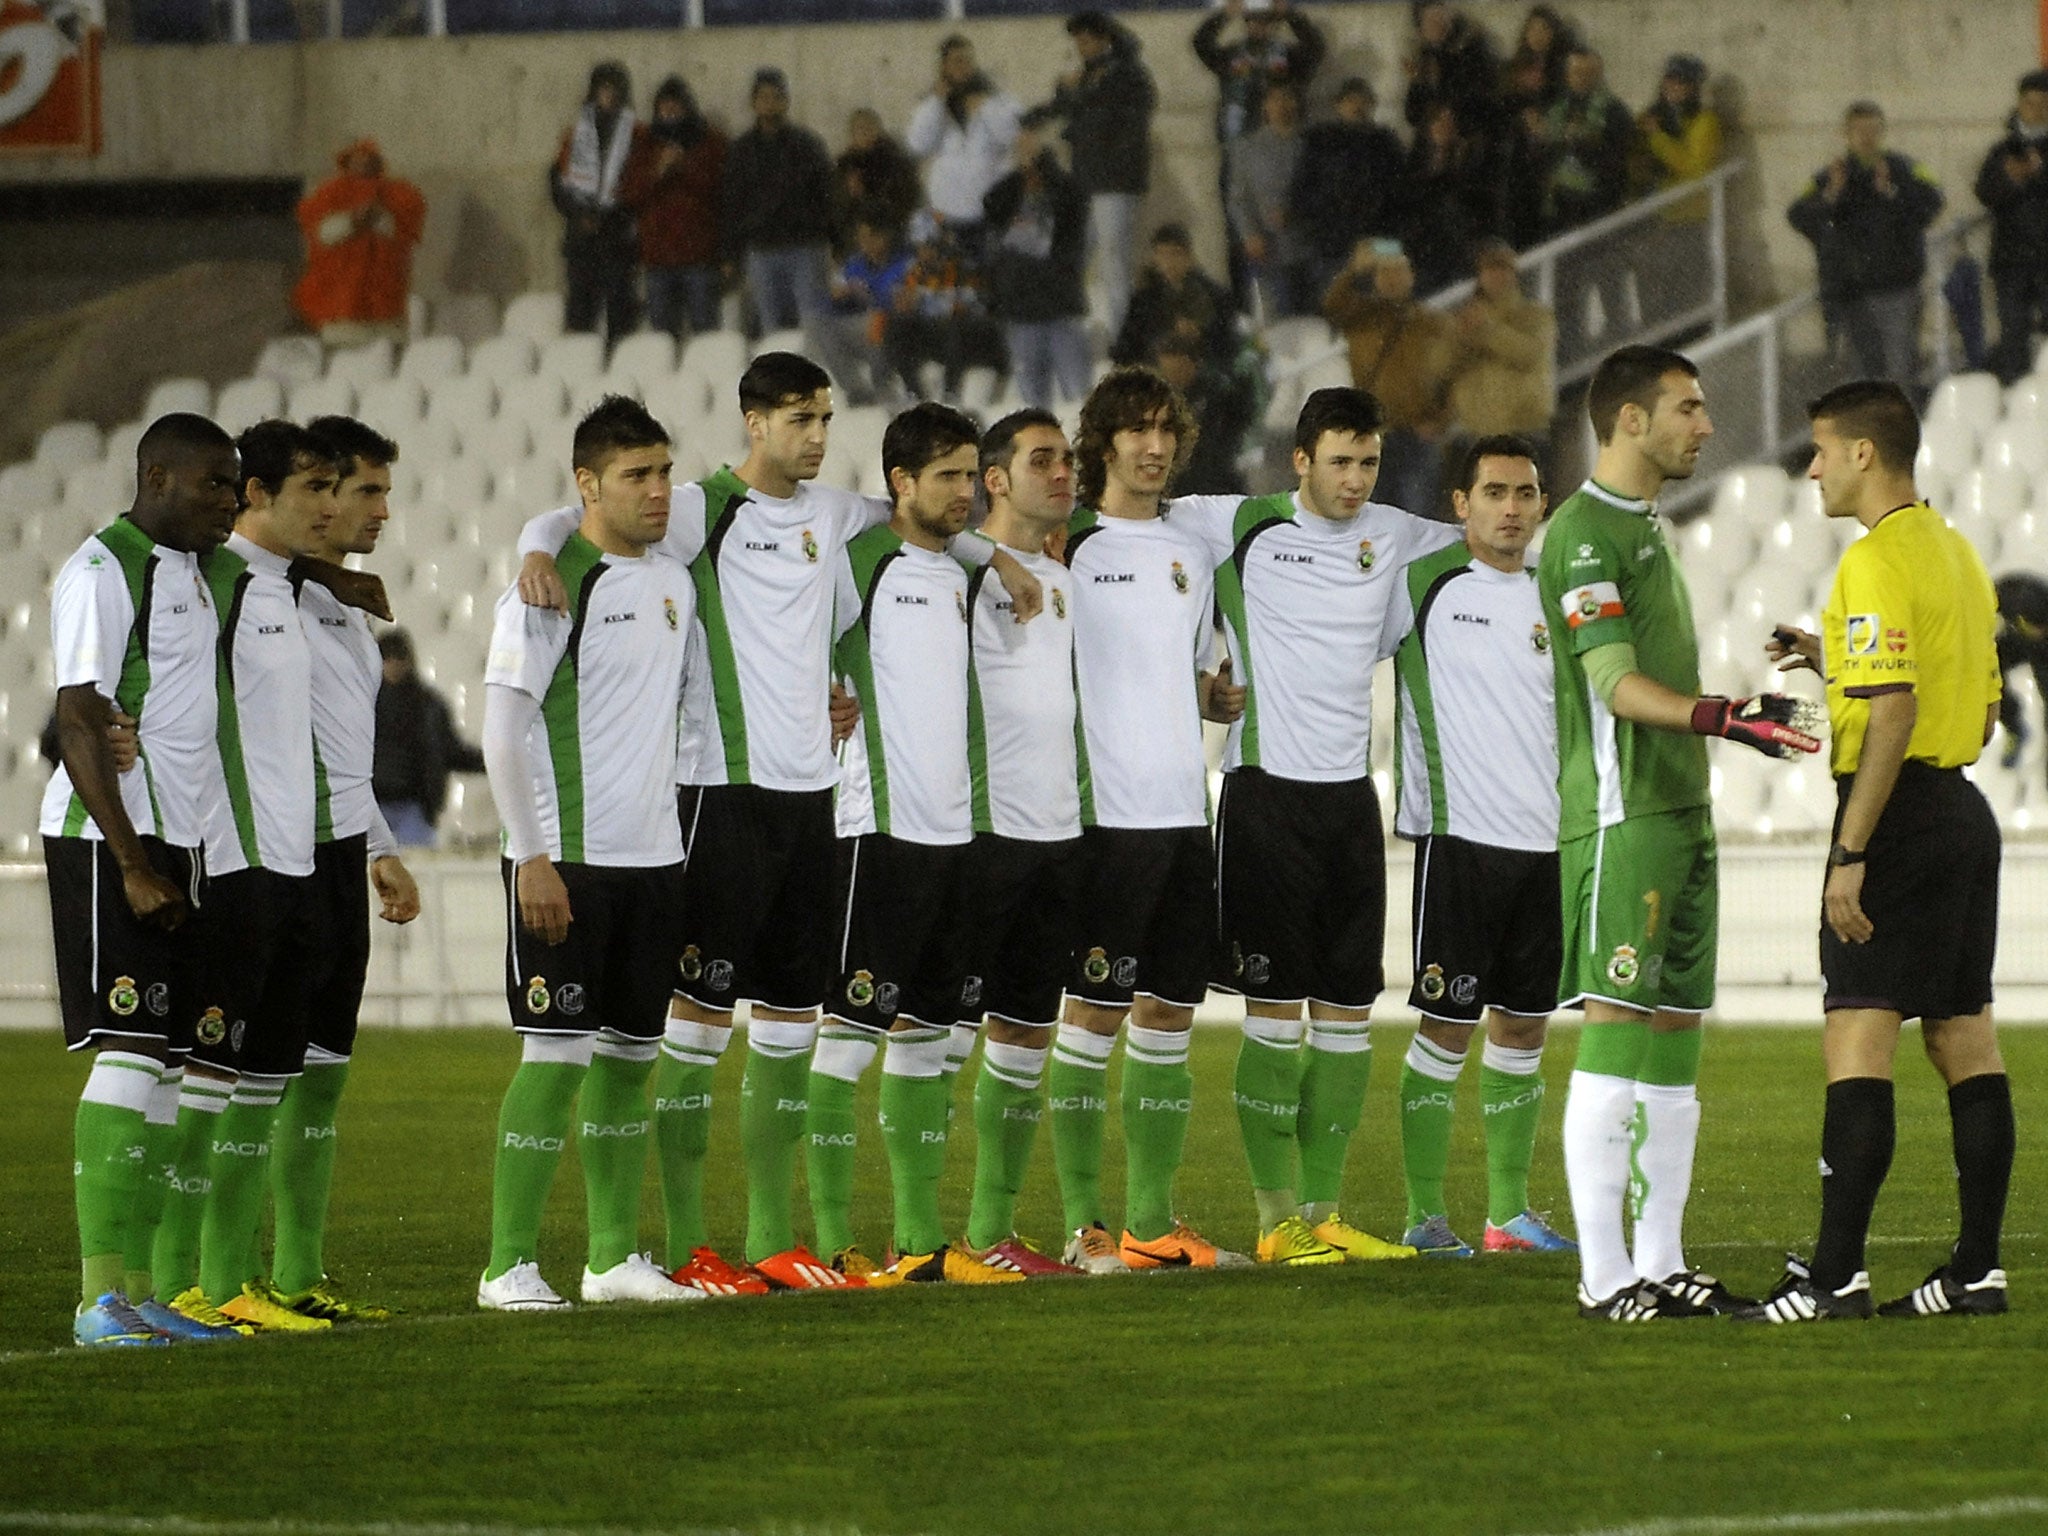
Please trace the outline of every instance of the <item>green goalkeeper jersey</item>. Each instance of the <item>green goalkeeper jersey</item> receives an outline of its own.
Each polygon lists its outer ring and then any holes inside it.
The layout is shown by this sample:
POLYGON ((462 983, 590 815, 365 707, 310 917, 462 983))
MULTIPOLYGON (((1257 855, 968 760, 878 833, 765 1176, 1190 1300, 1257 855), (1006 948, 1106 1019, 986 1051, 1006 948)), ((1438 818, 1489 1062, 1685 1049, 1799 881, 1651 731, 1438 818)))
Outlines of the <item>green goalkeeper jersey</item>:
POLYGON ((1558 727, 1561 842, 1586 836, 1626 819, 1710 805, 1709 774, 1705 738, 1617 719, 1597 695, 1586 673, 1583 656, 1599 646, 1625 641, 1634 646, 1638 671, 1684 695, 1700 693, 1697 645, 1689 594, 1653 505, 1619 495, 1589 480, 1553 514, 1538 566, 1539 595, 1559 642, 1552 646, 1558 727))

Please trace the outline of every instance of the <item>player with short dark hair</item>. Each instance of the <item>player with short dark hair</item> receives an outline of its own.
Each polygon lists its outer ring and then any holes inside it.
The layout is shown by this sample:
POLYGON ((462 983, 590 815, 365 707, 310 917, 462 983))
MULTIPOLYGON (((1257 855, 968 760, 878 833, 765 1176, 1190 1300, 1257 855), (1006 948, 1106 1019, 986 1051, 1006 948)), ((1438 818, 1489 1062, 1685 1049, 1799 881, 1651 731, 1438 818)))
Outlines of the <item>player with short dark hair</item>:
POLYGON ((1774 694, 1751 702, 1699 696, 1698 649, 1689 596, 1654 503, 1667 481, 1689 477, 1713 428, 1694 363, 1673 351, 1632 345, 1603 359, 1589 388, 1588 411, 1601 444, 1592 477, 1554 513, 1537 570, 1545 621, 1551 624, 1560 763, 1560 860, 1564 939, 1560 1005, 1583 1007, 1586 1021, 1565 1111, 1563 1145, 1581 1257, 1580 1314, 1619 1322, 1724 1312, 1747 1303, 1684 1262, 1682 1228, 1700 1112, 1696 1089, 1703 1014, 1713 1001, 1718 899, 1717 862, 1704 736, 1723 736, 1774 756, 1817 750, 1819 741, 1794 727, 1792 702, 1774 694), (1624 1203, 1636 1213, 1633 1255, 1623 1238, 1624 1203))
POLYGON ((232 1337, 234 1332, 189 1314, 203 1298, 168 1292, 155 1301, 151 1249, 168 1188, 163 1170, 178 1160, 177 1105, 197 1011, 196 943, 189 922, 203 899, 207 794, 215 779, 216 619, 198 562, 231 533, 240 472, 232 437, 206 418, 179 413, 152 422, 137 447, 137 488, 130 509, 83 543, 58 572, 50 599, 60 762, 45 791, 40 817, 51 907, 60 1005, 67 1049, 97 1052, 80 1096, 74 1131, 74 1178, 84 1291, 72 1330, 80 1346, 156 1345, 171 1336, 232 1337), (118 773, 108 738, 116 715, 134 719, 139 759, 131 771, 118 773))
POLYGON ((1450 1227, 1444 1192, 1456 1088, 1476 1026, 1486 1026, 1480 1084, 1488 1173, 1487 1252, 1572 1251, 1576 1247, 1529 1209, 1529 1168, 1544 1095, 1540 1058, 1560 970, 1557 755, 1551 639, 1527 552, 1547 508, 1533 444, 1514 436, 1484 436, 1470 444, 1451 501, 1466 538, 1409 565, 1389 623, 1400 637, 1396 832, 1415 842, 1412 1007, 1422 1016, 1404 1064, 1399 1095, 1410 1243, 1428 1256, 1467 1258, 1474 1252, 1450 1227))
POLYGON ((1882 1316, 1986 1315, 2007 1311, 2007 1281, 1998 1250, 2016 1142, 2012 1098, 1991 1015, 2001 846, 1995 816, 1963 771, 1989 742, 2000 698, 1994 590, 1976 549, 1920 498, 1912 474, 1919 433, 1911 403, 1896 384, 1862 381, 1832 389, 1809 406, 1814 449, 1809 471, 1828 517, 1855 518, 1867 532, 1842 554, 1817 636, 1782 625, 1766 648, 1782 668, 1820 670, 1826 683, 1838 801, 1824 891, 1820 945, 1824 981, 1826 1097, 1821 1139, 1821 1222, 1811 1262, 1789 1257, 1783 1281, 1745 1317, 1779 1324, 1872 1315, 1865 1246, 1872 1210, 1891 1163, 1896 1131, 1892 1066, 1903 1021, 1918 1017, 1928 1059, 1947 1087, 1962 1227, 1948 1257, 1917 1288, 1875 1309, 1882 1316))
POLYGON ((889 522, 849 540, 838 571, 835 664, 861 704, 861 727, 846 743, 836 801, 838 840, 835 890, 841 947, 808 1082, 809 1184, 818 1242, 841 1272, 876 1285, 903 1282, 1007 1283, 1024 1277, 992 1267, 945 1239, 938 1200, 952 1100, 946 1060, 967 977, 965 929, 971 906, 972 789, 968 742, 967 572, 945 552, 973 509, 979 429, 959 410, 926 401, 894 417, 884 434, 883 461, 896 502, 889 522), (881 1270, 854 1245, 850 1221, 856 1140, 854 1100, 858 1080, 885 1040, 880 1119, 894 1195, 896 1262, 881 1270))
POLYGON ((500 1108, 495 1155, 491 1255, 476 1292, 480 1308, 549 1311, 569 1305, 543 1278, 537 1260, 542 1209, 573 1122, 578 1128, 588 1216, 588 1253, 580 1294, 585 1302, 694 1300, 706 1290, 678 1282, 636 1249, 649 1120, 646 1088, 661 1041, 686 851, 672 809, 695 601, 687 569, 662 552, 670 518, 671 458, 667 433, 637 402, 611 395, 578 424, 574 450, 583 517, 560 550, 559 569, 568 589, 566 614, 525 603, 516 584, 498 600, 486 686, 484 753, 494 798, 505 826, 508 1009, 522 1041, 522 1060, 500 1108))

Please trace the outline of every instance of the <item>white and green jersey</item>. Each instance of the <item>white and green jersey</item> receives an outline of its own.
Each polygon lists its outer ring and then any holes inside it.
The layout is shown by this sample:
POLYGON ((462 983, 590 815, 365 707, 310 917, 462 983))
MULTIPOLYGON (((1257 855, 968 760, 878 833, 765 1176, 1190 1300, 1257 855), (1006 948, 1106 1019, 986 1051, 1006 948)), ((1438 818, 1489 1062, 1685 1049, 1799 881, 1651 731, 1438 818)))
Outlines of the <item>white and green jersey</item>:
MULTIPOLYGON (((382 679, 382 660, 366 616, 310 580, 299 585, 298 605, 311 657, 311 701, 315 756, 315 836, 319 844, 382 830, 372 785, 375 744, 376 701, 382 679)), ((386 847, 374 847, 372 853, 391 851, 386 847)))
POLYGON ((908 545, 888 526, 861 533, 837 556, 837 666, 861 704, 861 724, 842 749, 842 770, 836 798, 837 830, 841 838, 878 833, 917 844, 950 845, 968 842, 973 834, 968 753, 968 573, 950 555, 908 545))
POLYGON ((1557 733, 1550 629, 1545 620, 1534 567, 1506 573, 1473 558, 1465 544, 1441 549, 1408 565, 1389 615, 1389 632, 1401 636, 1396 654, 1398 733, 1396 831, 1409 839, 1441 834, 1493 847, 1540 852, 1555 850, 1559 816, 1557 733))
MULTIPOLYGON (((749 783, 778 791, 828 789, 836 780, 828 712, 833 632, 834 577, 847 542, 864 529, 888 521, 890 503, 806 481, 787 499, 766 496, 727 468, 673 492, 670 526, 659 551, 688 566, 696 591, 707 708, 692 709, 681 764, 691 784, 749 783)), ((521 535, 519 552, 556 552, 581 521, 580 508, 564 508, 532 520, 521 535)))
POLYGON ((288 558, 268 551, 238 533, 204 559, 203 568, 220 619, 217 734, 222 794, 214 801, 207 832, 206 859, 210 874, 258 867, 297 878, 313 874, 316 818, 310 651, 300 618, 288 558))
POLYGON ((541 712, 526 741, 533 795, 550 857, 559 862, 619 867, 661 867, 684 858, 674 792, 685 676, 692 643, 694 594, 686 567, 656 549, 636 559, 609 556, 576 532, 556 557, 569 600, 569 616, 525 604, 514 585, 498 600, 485 683, 517 690, 539 702, 541 712))
POLYGON ((972 573, 968 587, 970 656, 968 718, 974 830, 1027 841, 1055 841, 1079 837, 1081 829, 1077 760, 1072 572, 1045 554, 1011 549, 1010 553, 1042 584, 1045 609, 1028 624, 1014 623, 1012 601, 986 565, 972 573))
MULTIPOLYGON (((54 681, 59 689, 89 685, 138 723, 139 763, 117 781, 123 804, 136 831, 193 850, 205 841, 209 800, 220 779, 215 741, 217 617, 194 555, 155 544, 135 523, 123 518, 86 540, 59 571, 51 594, 54 681)), ((102 837, 61 764, 46 787, 39 820, 43 836, 102 837)))
POLYGON ((1314 782, 1342 782, 1365 778, 1369 773, 1373 667, 1393 649, 1385 621, 1409 563, 1459 539, 1456 528, 1369 501, 1351 519, 1331 520, 1309 511, 1294 492, 1251 499, 1219 496, 1180 497, 1168 505, 1167 520, 1200 536, 1216 567, 1216 589, 1237 684, 1248 689, 1244 714, 1230 729, 1224 768, 1257 767, 1279 777, 1314 782))
POLYGON ((1079 778, 1083 825, 1144 829, 1208 825, 1207 769, 1196 677, 1213 655, 1213 562, 1203 541, 1186 527, 1164 518, 1109 518, 1084 507, 1071 519, 1065 556, 1072 579, 1076 676, 1082 726, 1079 778))

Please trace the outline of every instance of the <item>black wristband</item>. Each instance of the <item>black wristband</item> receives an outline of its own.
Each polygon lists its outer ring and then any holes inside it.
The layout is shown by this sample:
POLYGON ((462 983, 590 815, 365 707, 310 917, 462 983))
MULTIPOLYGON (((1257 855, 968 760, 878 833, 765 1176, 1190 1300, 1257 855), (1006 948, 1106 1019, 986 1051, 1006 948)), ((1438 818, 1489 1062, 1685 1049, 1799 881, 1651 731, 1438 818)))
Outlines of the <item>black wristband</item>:
POLYGON ((1851 850, 1836 842, 1830 849, 1827 860, 1828 868, 1835 868, 1866 863, 1867 850, 1851 850))

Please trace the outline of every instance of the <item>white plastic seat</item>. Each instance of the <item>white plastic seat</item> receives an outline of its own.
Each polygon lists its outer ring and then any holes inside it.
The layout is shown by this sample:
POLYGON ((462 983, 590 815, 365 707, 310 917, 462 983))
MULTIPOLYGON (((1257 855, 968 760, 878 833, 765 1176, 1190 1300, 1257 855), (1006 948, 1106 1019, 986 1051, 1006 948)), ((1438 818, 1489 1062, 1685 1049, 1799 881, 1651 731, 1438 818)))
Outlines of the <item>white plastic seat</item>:
POLYGON ((553 374, 570 386, 589 383, 601 377, 605 371, 604 342, 597 334, 580 332, 557 335, 540 344, 535 372, 553 374))
POLYGON ((134 465, 110 461, 99 461, 77 467, 63 479, 62 506, 88 529, 106 524, 132 503, 135 491, 134 465))
POLYGON ((1709 515, 1717 522, 1727 519, 1740 519, 1759 529, 1775 522, 1783 515, 1789 495, 1789 477, 1778 465, 1765 463, 1739 466, 1723 475, 1715 486, 1709 515))
POLYGON ((666 332, 650 330, 638 332, 624 338, 614 350, 607 366, 607 372, 622 381, 631 381, 634 386, 633 393, 642 393, 656 380, 676 372, 679 367, 675 339, 666 332))
POLYGON ((104 438, 98 426, 82 420, 59 421, 45 429, 38 439, 34 462, 45 466, 60 477, 84 464, 100 459, 104 452, 104 438))
POLYGON ((2007 420, 1992 427, 1979 445, 1978 463, 1981 468, 2017 469, 2032 475, 2048 467, 2048 435, 2042 420, 2007 420))
POLYGON ((424 466, 458 456, 461 430, 470 418, 465 417, 459 422, 451 416, 426 414, 409 427, 401 444, 402 454, 401 462, 424 466))
POLYGON ((1757 544, 1755 529, 1740 519, 1720 520, 1712 515, 1694 520, 1679 533, 1676 540, 1681 565, 1690 582, 1696 574, 1713 574, 1725 581, 1748 569, 1756 556, 1757 544))
POLYGON ((1976 466, 1976 434, 1964 424, 1946 420, 1930 420, 1923 424, 1922 443, 1915 461, 1916 473, 1930 472, 1952 481, 1976 466))
POLYGON ((550 291, 536 291, 520 294, 506 305, 502 328, 503 334, 524 336, 538 343, 563 334, 563 294, 550 291))
POLYGON ((1001 387, 1001 374, 996 368, 976 366, 964 370, 961 377, 960 398, 961 407, 968 412, 985 415, 1001 387))
POLYGON ((805 354, 808 344, 806 333, 801 327, 780 330, 764 334, 749 350, 749 359, 773 352, 790 352, 805 354))
POLYGON ((487 294, 457 293, 435 301, 431 313, 432 335, 454 339, 465 345, 471 345, 498 333, 500 329, 499 305, 495 298, 487 294))
POLYGON ((268 375, 256 375, 233 381, 223 387, 214 406, 213 417, 227 432, 237 434, 259 421, 282 415, 284 405, 284 390, 278 380, 268 375))
POLYGON ((525 519, 546 510, 567 504, 575 499, 573 485, 563 460, 545 455, 530 455, 523 459, 499 468, 493 477, 493 510, 487 515, 493 524, 503 526, 505 514, 510 513, 513 537, 525 519))
POLYGON ((525 458, 532 452, 532 429, 525 420, 515 416, 500 416, 472 423, 461 431, 460 444, 461 456, 493 467, 513 463, 525 458))
POLYGON ((1753 636, 1753 645, 1760 646, 1774 624, 1792 623, 1809 630, 1817 630, 1817 605, 1813 600, 1813 580, 1809 573, 1765 562, 1752 566, 1750 570, 1730 583, 1729 621, 1741 632, 1745 625, 1753 636))
POLYGON ((324 415, 350 415, 354 414, 356 391, 354 385, 343 379, 321 378, 289 386, 285 414, 295 421, 303 422, 324 415))
POLYGON ((2036 373, 2022 377, 2006 388, 2004 400, 2004 420, 2011 424, 2028 424, 2037 428, 2048 429, 2048 376, 2036 373))
POLYGON ((394 376, 403 379, 410 379, 429 388, 464 371, 464 344, 454 336, 432 335, 411 340, 398 362, 394 376))
POLYGON ((446 543, 446 531, 460 525, 472 525, 489 497, 489 470, 478 458, 462 457, 436 466, 422 476, 418 502, 422 558, 430 560, 436 557, 435 540, 427 534, 436 526, 444 530, 441 542, 446 543))
POLYGON ((452 422, 460 429, 472 422, 488 418, 495 413, 499 386, 493 377, 471 373, 448 379, 426 391, 424 417, 427 422, 452 422))
POLYGON ((138 419, 122 423, 108 430, 105 441, 104 458, 106 462, 123 465, 132 472, 135 466, 139 445, 150 423, 138 419))
POLYGON ((12 525, 29 517, 46 514, 59 506, 62 499, 62 477, 52 465, 38 461, 27 461, 0 468, 0 519, 12 525))
POLYGON ((649 411, 673 433, 682 434, 694 430, 708 416, 713 414, 710 383, 704 376, 686 368, 649 384, 642 397, 649 411))
POLYGON ((1759 557, 1761 561, 1806 574, 1810 579, 1819 580, 1831 574, 1841 548, 1829 521, 1816 516, 1811 518, 1784 518, 1772 526, 1760 542, 1759 557))
POLYGON ((369 384, 389 379, 392 375, 395 349, 391 339, 380 337, 359 345, 338 350, 327 359, 326 377, 347 381, 360 389, 369 384))
POLYGON ((354 414, 368 425, 389 436, 402 440, 419 422, 424 412, 424 393, 419 381, 410 378, 394 377, 366 385, 360 392, 354 414))
POLYGON ((513 417, 532 425, 554 421, 569 410, 568 390, 560 376, 544 369, 532 375, 506 381, 500 388, 496 415, 503 417, 513 417))
MULTIPOLYGON (((1775 770, 1770 779, 1769 814, 1775 831, 1783 833, 1809 833, 1826 831, 1831 825, 1836 806, 1836 792, 1823 752, 1789 763, 1766 763, 1775 770)), ((1723 750, 1724 758, 1729 750, 1746 751, 1737 747, 1723 750)))
POLYGON ((2032 493, 2029 473, 2024 468, 1986 464, 1960 479, 1945 509, 1953 521, 1988 519, 2001 523, 2020 514, 2028 506, 2032 493))
POLYGON ((729 389, 745 367, 751 355, 744 333, 736 330, 718 330, 695 334, 684 343, 678 367, 679 371, 698 374, 713 383, 724 381, 723 387, 729 389))
POLYGON ((1754 830, 1769 797, 1769 770, 1776 765, 1756 753, 1739 749, 1715 752, 1710 770, 1710 790, 1716 824, 1723 828, 1754 830))
POLYGON ((541 459, 557 467, 563 476, 571 476, 570 464, 572 459, 574 430, 581 413, 571 412, 555 418, 529 423, 529 458, 541 459))
POLYGON ((531 338, 522 335, 507 334, 493 337, 477 344, 470 352, 467 372, 470 377, 484 377, 500 382, 530 374, 534 371, 536 348, 531 338))
POLYGON ((211 413, 214 403, 214 393, 211 386, 203 379, 188 377, 176 377, 161 380, 148 393, 141 412, 143 419, 153 421, 167 414, 184 413, 206 416, 211 413))
POLYGON ((2003 390, 1996 376, 1987 372, 1963 372, 1942 380, 1933 391, 1926 414, 1929 423, 1952 424, 1965 428, 1973 438, 1980 438, 2003 414, 2003 390))
POLYGON ((274 378, 287 387, 319 378, 324 370, 324 355, 318 340, 303 336, 290 336, 273 339, 265 345, 254 368, 254 373, 274 378))

